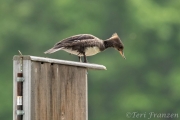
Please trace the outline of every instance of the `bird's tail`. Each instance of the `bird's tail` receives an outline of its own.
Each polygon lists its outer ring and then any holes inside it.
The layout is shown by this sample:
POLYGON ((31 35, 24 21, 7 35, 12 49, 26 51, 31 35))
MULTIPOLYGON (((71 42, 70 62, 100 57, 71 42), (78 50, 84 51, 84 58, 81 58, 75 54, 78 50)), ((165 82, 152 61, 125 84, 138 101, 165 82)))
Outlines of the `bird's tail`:
POLYGON ((60 48, 52 48, 44 52, 46 54, 50 54, 60 50, 64 48, 62 47, 60 48))

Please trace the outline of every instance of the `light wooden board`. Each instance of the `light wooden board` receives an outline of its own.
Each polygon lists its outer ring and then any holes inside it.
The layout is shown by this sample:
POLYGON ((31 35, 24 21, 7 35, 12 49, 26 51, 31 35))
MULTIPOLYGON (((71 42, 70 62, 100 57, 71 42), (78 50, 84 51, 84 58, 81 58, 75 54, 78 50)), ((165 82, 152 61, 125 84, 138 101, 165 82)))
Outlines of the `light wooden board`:
MULTIPOLYGON (((31 61, 29 60, 23 60, 23 76, 25 79, 25 81, 23 83, 23 109, 26 114, 26 115, 23 116, 23 119, 26 120, 31 120, 30 112, 31 106, 31 61)), ((21 70, 21 64, 19 60, 14 60, 13 63, 13 120, 16 120, 17 116, 16 114, 17 106, 16 107, 17 99, 17 73, 20 73, 21 72, 20 68, 21 70)))
MULTIPOLYGON (((87 63, 76 62, 72 61, 62 60, 49 58, 41 57, 27 55, 23 55, 23 59, 25 60, 29 60, 43 62, 54 63, 68 65, 73 66, 84 67, 90 69, 102 70, 106 70, 106 67, 102 65, 87 63)), ((16 60, 20 59, 20 56, 19 55, 15 55, 13 59, 16 60)))

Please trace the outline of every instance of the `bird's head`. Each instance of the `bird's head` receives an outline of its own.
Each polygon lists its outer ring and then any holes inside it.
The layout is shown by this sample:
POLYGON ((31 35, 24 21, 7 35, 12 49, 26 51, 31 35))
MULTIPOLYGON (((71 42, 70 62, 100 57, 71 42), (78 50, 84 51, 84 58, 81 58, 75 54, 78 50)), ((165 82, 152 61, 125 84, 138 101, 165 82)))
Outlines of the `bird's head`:
POLYGON ((124 50, 124 46, 121 40, 117 34, 118 33, 114 33, 110 39, 111 41, 112 39, 113 46, 116 50, 117 49, 123 58, 126 59, 124 55, 123 48, 124 50))

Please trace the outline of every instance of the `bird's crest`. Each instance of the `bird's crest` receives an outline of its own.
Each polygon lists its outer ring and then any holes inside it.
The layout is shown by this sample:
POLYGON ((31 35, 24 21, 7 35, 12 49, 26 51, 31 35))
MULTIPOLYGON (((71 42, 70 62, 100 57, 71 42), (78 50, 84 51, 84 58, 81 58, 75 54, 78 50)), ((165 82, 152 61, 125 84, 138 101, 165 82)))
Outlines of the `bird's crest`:
POLYGON ((123 44, 120 38, 117 33, 114 33, 110 38, 110 40, 117 41, 121 43, 123 46, 123 44))
POLYGON ((117 33, 114 33, 110 39, 120 38, 119 37, 117 33))

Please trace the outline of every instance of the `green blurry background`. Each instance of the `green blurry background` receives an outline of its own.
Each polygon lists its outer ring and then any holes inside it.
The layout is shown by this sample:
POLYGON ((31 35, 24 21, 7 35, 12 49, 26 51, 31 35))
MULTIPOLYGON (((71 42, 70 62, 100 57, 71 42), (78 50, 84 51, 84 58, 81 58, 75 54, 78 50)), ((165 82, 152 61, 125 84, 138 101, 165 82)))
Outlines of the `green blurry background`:
MULTIPOLYGON (((18 54, 17 50, 21 50, 24 55, 29 55, 47 57, 68 60, 78 61, 77 57, 61 51, 48 56, 42 53, 50 48, 57 42, 72 35, 83 33, 92 34, 100 38, 105 39, 109 38, 116 31, 125 45, 124 53, 127 59, 125 61, 115 49, 109 49, 92 57, 88 58, 89 62, 105 65, 108 71, 89 71, 88 76, 89 90, 88 94, 89 114, 89 120, 129 120, 134 119, 126 117, 126 112, 133 112, 146 113, 150 112, 163 113, 178 113, 180 118, 180 0, 93 0, 89 1, 85 0, 38 0, 34 1, 16 0, 1 0, 0 3, 0 120, 12 120, 12 84, 13 80, 12 73, 13 66, 12 61, 13 56, 18 54)), ((160 118, 153 118, 153 120, 157 120, 160 118)))

